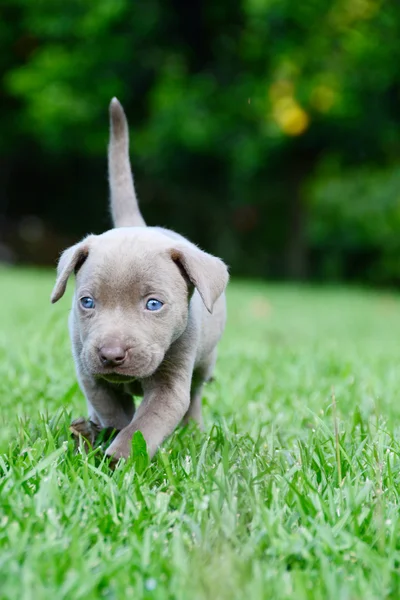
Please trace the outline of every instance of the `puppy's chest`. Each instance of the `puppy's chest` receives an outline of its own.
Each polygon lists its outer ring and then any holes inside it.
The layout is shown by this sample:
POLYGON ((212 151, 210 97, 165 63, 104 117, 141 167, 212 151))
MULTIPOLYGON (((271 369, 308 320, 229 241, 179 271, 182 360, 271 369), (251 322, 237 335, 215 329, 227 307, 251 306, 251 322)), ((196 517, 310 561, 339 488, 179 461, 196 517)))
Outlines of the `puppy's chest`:
POLYGON ((143 390, 141 382, 137 380, 138 381, 133 381, 124 385, 127 393, 131 394, 133 396, 143 396, 143 390))

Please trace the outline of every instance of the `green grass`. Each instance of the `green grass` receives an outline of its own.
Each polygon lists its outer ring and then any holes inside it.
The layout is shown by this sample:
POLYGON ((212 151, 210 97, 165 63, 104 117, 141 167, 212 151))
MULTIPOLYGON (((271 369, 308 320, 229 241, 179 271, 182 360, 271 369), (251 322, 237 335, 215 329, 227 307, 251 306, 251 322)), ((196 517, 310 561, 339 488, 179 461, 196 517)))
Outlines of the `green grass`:
POLYGON ((51 273, 7 270, 0 271, 0 599, 16 600, 117 598, 204 599, 396 599, 400 596, 399 440, 400 408, 400 296, 343 289, 318 289, 234 283, 229 288, 229 324, 221 346, 215 383, 208 385, 204 396, 206 433, 180 429, 169 439, 149 467, 134 457, 113 474, 97 455, 74 455, 68 431, 70 419, 86 413, 84 400, 76 383, 66 330, 70 296, 52 308, 48 300, 53 280, 51 273))

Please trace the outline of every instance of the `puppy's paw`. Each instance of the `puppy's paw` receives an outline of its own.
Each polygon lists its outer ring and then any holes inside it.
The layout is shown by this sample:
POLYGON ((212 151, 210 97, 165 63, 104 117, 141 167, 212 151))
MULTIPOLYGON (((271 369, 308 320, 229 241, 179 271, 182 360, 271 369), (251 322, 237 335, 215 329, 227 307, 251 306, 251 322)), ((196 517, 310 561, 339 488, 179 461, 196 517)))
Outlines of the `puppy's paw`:
POLYGON ((127 459, 131 452, 131 444, 132 436, 122 430, 116 437, 106 450, 105 454, 111 458, 113 463, 115 464, 122 458, 127 459))
POLYGON ((85 419, 84 417, 80 417, 72 422, 69 428, 73 438, 75 445, 75 451, 78 451, 79 448, 83 446, 84 450, 88 453, 95 443, 95 441, 97 436, 100 431, 100 427, 94 423, 89 420, 85 419))
POLYGON ((78 451, 79 448, 83 447, 86 453, 95 447, 105 444, 111 440, 116 436, 118 432, 112 428, 103 429, 100 425, 90 420, 80 417, 72 422, 70 426, 70 431, 75 444, 75 451, 78 451))

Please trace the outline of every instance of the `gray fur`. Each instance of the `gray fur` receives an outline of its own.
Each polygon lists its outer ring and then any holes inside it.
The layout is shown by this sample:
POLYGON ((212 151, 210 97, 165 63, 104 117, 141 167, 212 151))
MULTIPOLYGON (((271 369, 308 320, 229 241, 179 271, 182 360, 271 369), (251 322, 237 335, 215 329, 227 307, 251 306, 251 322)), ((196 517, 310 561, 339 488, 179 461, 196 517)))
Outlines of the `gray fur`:
POLYGON ((73 354, 79 384, 86 397, 90 419, 99 428, 116 428, 119 433, 106 452, 116 459, 129 456, 133 432, 141 430, 151 456, 182 420, 194 419, 202 425, 201 400, 203 383, 211 377, 216 359, 216 347, 225 326, 226 312, 224 291, 228 281, 228 270, 221 260, 204 252, 175 232, 156 227, 146 227, 139 209, 130 168, 128 126, 122 106, 113 98, 110 107, 111 131, 109 150, 109 168, 111 208, 115 228, 97 236, 91 235, 64 252, 59 261, 57 278, 51 298, 54 303, 64 294, 69 276, 76 271, 76 286, 69 323, 73 354), (154 296, 165 304, 159 312, 146 311, 146 301, 154 296), (84 309, 79 302, 84 295, 92 297, 96 304, 94 309, 84 309), (143 400, 136 412, 132 395, 143 394, 143 400))

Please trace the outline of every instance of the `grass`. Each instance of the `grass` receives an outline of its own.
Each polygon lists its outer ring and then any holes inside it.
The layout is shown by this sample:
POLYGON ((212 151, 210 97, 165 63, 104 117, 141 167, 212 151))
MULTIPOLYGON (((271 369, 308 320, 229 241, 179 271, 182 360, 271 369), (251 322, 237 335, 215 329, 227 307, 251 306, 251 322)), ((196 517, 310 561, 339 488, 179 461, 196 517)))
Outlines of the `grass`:
POLYGON ((85 404, 75 380, 67 333, 68 297, 52 308, 48 301, 52 283, 52 273, 0 270, 0 600, 83 599, 288 599, 397 599, 400 595, 399 439, 400 409, 400 296, 345 289, 320 289, 233 283, 229 291, 229 323, 221 347, 215 382, 205 390, 206 434, 193 429, 177 431, 148 466, 141 455, 130 460, 113 474, 95 455, 74 455, 68 431, 70 419, 85 413, 85 404))

